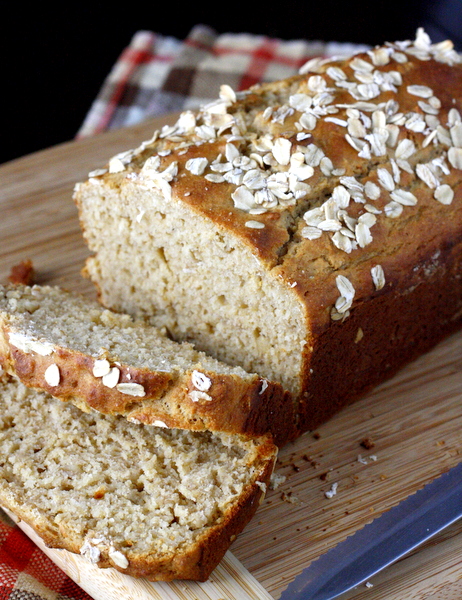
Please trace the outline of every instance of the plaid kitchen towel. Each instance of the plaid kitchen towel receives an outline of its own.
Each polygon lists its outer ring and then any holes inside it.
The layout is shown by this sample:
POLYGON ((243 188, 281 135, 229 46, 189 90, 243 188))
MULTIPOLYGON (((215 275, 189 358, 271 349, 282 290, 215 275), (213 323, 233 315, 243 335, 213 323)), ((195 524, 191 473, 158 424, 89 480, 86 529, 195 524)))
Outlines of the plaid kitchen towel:
MULTIPOLYGON (((306 61, 316 56, 344 56, 366 48, 358 45, 297 40, 287 41, 249 34, 218 34, 207 26, 197 25, 184 41, 147 31, 137 32, 108 75, 76 137, 84 137, 108 130, 135 124, 147 118, 188 109, 195 109, 218 96, 220 85, 226 83, 237 91, 244 89, 255 83, 272 81, 295 74, 306 61)), ((65 575, 46 555, 42 553, 0 509, 0 600, 91 600, 90 596, 65 575)))
POLYGON ((0 600, 91 600, 90 596, 77 585, 62 571, 9 519, 4 512, 0 510, 0 600))
POLYGON ((368 48, 360 45, 332 42, 293 40, 285 41, 260 35, 227 33, 219 34, 206 25, 196 25, 184 41, 147 31, 137 32, 110 72, 77 135, 83 137, 107 130, 135 124, 145 119, 188 109, 195 110, 205 103, 218 97, 220 85, 227 84, 237 91, 243 90, 256 83, 272 81, 294 75, 307 60, 316 56, 344 56, 368 48))

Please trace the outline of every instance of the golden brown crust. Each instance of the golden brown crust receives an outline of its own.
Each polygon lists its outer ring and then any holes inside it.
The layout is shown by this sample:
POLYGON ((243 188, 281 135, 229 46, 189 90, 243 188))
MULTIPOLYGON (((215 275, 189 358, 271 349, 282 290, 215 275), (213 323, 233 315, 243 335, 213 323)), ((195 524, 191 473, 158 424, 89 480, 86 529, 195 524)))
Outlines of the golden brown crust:
POLYGON ((45 391, 63 401, 70 401, 85 411, 93 409, 104 414, 123 415, 131 421, 171 428, 180 428, 198 431, 205 430, 252 435, 262 435, 269 432, 274 436, 275 443, 281 446, 295 436, 294 417, 290 410, 289 394, 283 391, 281 386, 256 377, 250 384, 234 376, 204 372, 213 382, 207 394, 211 400, 193 401, 189 392, 194 391, 190 377, 182 378, 163 373, 156 373, 123 365, 119 367, 121 374, 120 383, 139 383, 145 388, 146 395, 140 398, 109 388, 91 375, 94 359, 78 352, 65 349, 57 349, 51 357, 28 354, 10 345, 6 353, 3 348, 0 362, 7 373, 17 376, 26 386, 45 391), (60 369, 60 383, 54 387, 48 384, 44 377, 45 370, 54 363, 60 369))
MULTIPOLYGON (((359 248, 349 256, 334 246, 327 236, 313 242, 300 237, 300 230, 303 225, 303 204, 280 211, 267 213, 252 217, 266 225, 261 229, 250 229, 244 225, 250 219, 247 213, 235 207, 231 197, 233 186, 225 183, 210 184, 202 177, 192 175, 184 169, 185 163, 193 156, 201 155, 211 161, 223 150, 222 144, 213 143, 190 149, 184 154, 170 154, 165 165, 177 160, 180 172, 185 174, 172 184, 172 192, 175 197, 213 221, 221 228, 244 241, 268 268, 277 268, 278 272, 292 282, 297 281, 304 293, 311 286, 312 278, 305 271, 306 262, 324 257, 329 260, 324 266, 318 263, 314 267, 317 276, 328 271, 334 266, 341 270, 346 261, 354 265, 363 260, 364 250, 359 248), (295 261, 290 251, 292 244, 299 246, 295 261), (290 234, 295 229, 295 236, 290 234)), ((442 124, 447 122, 449 109, 453 108, 462 111, 462 65, 451 66, 432 61, 424 61, 410 58, 403 68, 390 63, 383 71, 394 69, 402 71, 406 80, 397 93, 385 92, 373 101, 377 104, 392 99, 399 104, 400 112, 425 115, 416 103, 421 99, 406 92, 406 86, 424 84, 431 88, 441 102, 439 117, 442 124)), ((358 152, 345 140, 345 129, 331 122, 320 119, 316 128, 305 142, 296 142, 300 147, 315 144, 331 159, 336 168, 346 170, 341 177, 354 176, 359 179, 371 179, 376 181, 378 177, 368 174, 379 166, 389 167, 388 157, 375 157, 371 160, 358 158, 358 152)), ((389 245, 388 236, 393 233, 401 242, 406 242, 406 234, 403 230, 402 219, 398 221, 381 217, 374 231, 373 244, 367 247, 366 255, 375 252, 382 255, 384 244, 389 245)), ((401 187, 406 188, 415 181, 419 186, 418 194, 427 196, 424 201, 436 222, 444 229, 448 212, 447 207, 435 201, 424 184, 405 171, 401 171, 401 187)), ((317 204, 316 197, 329 192, 340 182, 340 177, 325 176, 318 170, 309 180, 312 190, 308 205, 317 204)), ((268 126, 272 135, 284 134, 295 144, 295 115, 286 119, 283 126, 268 126)), ((443 149, 437 151, 430 145, 420 152, 421 162, 425 162, 434 156, 443 154, 443 149)), ((424 138, 423 134, 402 131, 399 139, 406 137, 413 140, 419 148, 424 138)), ((346 92, 339 94, 335 101, 339 104, 352 103, 346 92)), ((377 208, 382 209, 389 200, 389 195, 382 192, 377 208)), ((422 210, 420 201, 419 206, 408 209, 406 217, 411 218, 422 210)), ((460 180, 460 171, 452 170, 448 184, 460 180)), ((346 108, 334 113, 337 119, 346 119, 346 108)), ((261 95, 266 95, 272 84, 257 89, 261 95)), ((355 212, 364 212, 358 204, 355 212)), ((426 235, 423 227, 419 235, 426 235)))

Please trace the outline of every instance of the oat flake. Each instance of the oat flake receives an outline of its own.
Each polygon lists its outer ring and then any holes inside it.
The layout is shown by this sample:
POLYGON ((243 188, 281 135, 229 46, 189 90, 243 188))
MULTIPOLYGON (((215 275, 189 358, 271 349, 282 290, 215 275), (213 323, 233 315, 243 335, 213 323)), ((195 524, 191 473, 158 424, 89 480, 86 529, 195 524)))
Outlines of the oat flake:
POLYGON ((50 386, 55 387, 59 385, 60 381, 60 371, 57 365, 53 363, 49 365, 45 371, 44 376, 45 380, 50 386))
POLYGON ((200 402, 201 400, 206 401, 212 401, 213 399, 212 397, 205 392, 200 391, 196 390, 194 390, 188 393, 190 399, 194 402, 200 402))
POLYGON ((424 98, 429 98, 433 96, 433 93, 432 89, 427 86, 421 85, 410 85, 406 87, 408 92, 409 93, 416 96, 424 98))
POLYGON ((448 159, 451 165, 455 168, 461 170, 462 168, 462 148, 455 147, 451 147, 448 151, 448 159))
POLYGON ((195 388, 200 391, 205 392, 209 390, 212 384, 211 379, 204 374, 196 370, 192 371, 191 379, 192 383, 195 388))
POLYGON ((125 383, 117 383, 116 387, 118 391, 124 394, 137 397, 142 397, 146 395, 144 387, 140 384, 133 382, 127 382, 125 383))
POLYGON ((120 370, 116 367, 114 367, 110 369, 109 373, 108 373, 102 377, 102 382, 106 387, 113 388, 118 384, 119 379, 120 375, 120 370))
POLYGON ((264 223, 258 222, 260 221, 251 220, 245 222, 245 226, 248 228, 255 229, 262 229, 265 227, 264 223))
POLYGON ((371 273, 372 279, 376 290, 379 290, 383 288, 386 282, 385 279, 384 271, 381 265, 377 265, 373 267, 372 266, 371 273))
POLYGON ((434 194, 435 199, 441 203, 447 205, 451 204, 454 196, 454 192, 450 186, 446 184, 444 184, 437 187, 434 194))
POLYGON ((93 367, 93 375, 96 377, 102 377, 106 375, 110 372, 111 367, 109 361, 105 359, 100 359, 102 360, 95 360, 93 367))
POLYGON ((111 560, 119 567, 123 569, 125 569, 129 566, 129 562, 125 555, 121 552, 114 549, 110 549, 108 555, 111 560))

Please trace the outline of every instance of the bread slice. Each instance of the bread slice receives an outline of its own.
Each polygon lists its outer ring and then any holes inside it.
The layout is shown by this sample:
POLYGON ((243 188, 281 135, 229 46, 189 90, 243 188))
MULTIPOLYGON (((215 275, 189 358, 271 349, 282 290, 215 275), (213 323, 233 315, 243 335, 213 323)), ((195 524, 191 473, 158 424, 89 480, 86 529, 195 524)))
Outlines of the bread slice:
POLYGON ((74 190, 83 231, 91 253, 85 270, 96 286, 103 305, 135 315, 149 315, 156 324, 166 326, 174 339, 187 340, 213 356, 279 382, 298 400, 299 430, 311 429, 460 326, 462 309, 462 61, 450 41, 434 44, 420 28, 415 39, 389 43, 348 58, 313 59, 294 77, 236 93, 224 85, 218 99, 195 114, 184 112, 172 127, 164 127, 138 148, 113 157, 105 168, 96 170, 74 190))
POLYGON ((15 375, 27 385, 44 390, 63 400, 69 400, 85 411, 91 408, 103 413, 124 415, 128 420, 166 427, 260 435, 271 431, 279 445, 290 437, 293 417, 287 409, 286 394, 280 385, 271 383, 255 374, 250 374, 238 367, 231 367, 197 351, 188 343, 177 344, 145 322, 106 310, 96 302, 51 286, 12 285, 0 288, 0 363, 7 372, 15 375))
POLYGON ((276 448, 269 437, 255 438, 160 428, 130 423, 125 418, 82 412, 71 404, 58 401, 46 393, 28 388, 14 378, 0 382, 0 504, 30 525, 50 547, 61 548, 83 555, 101 567, 112 567, 128 575, 156 580, 187 579, 206 580, 231 543, 255 512, 265 492, 276 459, 276 448))

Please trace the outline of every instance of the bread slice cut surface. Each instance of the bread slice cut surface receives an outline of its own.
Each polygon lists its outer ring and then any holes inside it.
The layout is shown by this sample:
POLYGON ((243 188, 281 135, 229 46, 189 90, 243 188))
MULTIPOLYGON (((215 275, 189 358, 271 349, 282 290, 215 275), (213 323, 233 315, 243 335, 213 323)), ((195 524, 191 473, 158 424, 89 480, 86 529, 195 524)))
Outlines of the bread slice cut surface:
POLYGON ((177 343, 146 322, 106 310, 97 303, 82 296, 71 294, 57 287, 13 285, 0 288, 0 362, 6 371, 20 378, 26 385, 45 390, 58 398, 71 401, 84 410, 94 409, 102 413, 123 415, 130 420, 159 426, 260 435, 271 432, 279 445, 291 437, 293 428, 292 402, 289 395, 280 386, 238 367, 233 367, 199 352, 190 343, 177 343))
POLYGON ((276 448, 268 438, 255 438, 160 428, 130 423, 125 418, 82 412, 70 403, 63 403, 47 394, 25 386, 15 378, 0 382, 0 503, 31 526, 49 546, 81 554, 100 567, 112 567, 126 574, 156 580, 186 579, 205 580, 256 510, 268 484, 276 456, 276 448))

